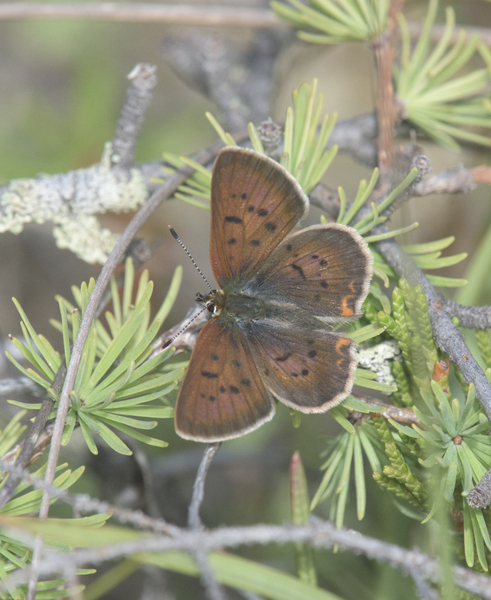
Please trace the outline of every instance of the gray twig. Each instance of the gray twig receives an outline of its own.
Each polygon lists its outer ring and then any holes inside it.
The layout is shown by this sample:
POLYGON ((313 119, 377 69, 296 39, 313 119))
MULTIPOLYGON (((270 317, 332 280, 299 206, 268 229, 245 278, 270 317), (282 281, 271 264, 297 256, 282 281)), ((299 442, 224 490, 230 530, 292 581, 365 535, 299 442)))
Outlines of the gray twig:
POLYGON ((137 142, 142 129, 146 113, 151 103, 154 89, 157 83, 156 70, 155 66, 142 63, 138 63, 128 76, 131 84, 127 91, 127 98, 120 115, 115 135, 113 139, 111 162, 124 172, 133 166, 137 142))
POLYGON ((178 36, 172 35, 164 38, 162 46, 162 56, 176 73, 181 78, 190 86, 214 101, 218 106, 220 113, 219 118, 226 130, 234 131, 246 127, 249 121, 260 122, 269 116, 271 103, 270 99, 274 83, 273 70, 278 54, 294 35, 292 30, 270 30, 258 30, 247 43, 238 43, 236 38, 227 38, 223 36, 206 34, 199 30, 185 31, 178 36))
POLYGON ((415 584, 416 589, 421 600, 440 600, 440 596, 434 588, 432 588, 430 584, 422 578, 420 573, 416 570, 412 569, 409 572, 415 584))
POLYGON ((188 518, 188 524, 191 529, 202 529, 203 527, 199 513, 201 504, 204 496, 204 487, 206 478, 211 462, 221 445, 221 443, 214 443, 207 445, 194 482, 192 500, 190 504, 188 518))
MULTIPOLYGON (((221 445, 221 443, 207 444, 202 460, 199 466, 193 488, 192 500, 190 504, 188 518, 188 526, 193 530, 203 530, 204 528, 199 513, 200 508, 204 495, 204 487, 206 478, 211 462, 221 445)), ((226 598, 223 588, 218 584, 208 561, 206 550, 197 545, 193 553, 201 573, 201 578, 209 600, 225 600, 226 598)))
POLYGON ((106 2, 72 3, 63 4, 55 3, 45 3, 33 4, 29 2, 13 2, 0 5, 0 20, 6 20, 42 18, 71 18, 105 20, 121 22, 144 22, 200 26, 247 27, 261 28, 292 29, 289 25, 277 17, 271 10, 260 8, 255 8, 220 6, 208 6, 150 3, 122 3, 106 2))
MULTIPOLYGON (((244 545, 277 543, 281 544, 302 542, 325 548, 339 545, 342 549, 365 555, 369 558, 385 562, 404 571, 417 572, 424 579, 438 584, 440 580, 438 561, 418 550, 410 550, 369 537, 356 531, 336 528, 334 524, 318 519, 305 526, 283 525, 257 525, 246 527, 235 527, 206 530, 202 529, 188 530, 171 525, 160 519, 153 519, 137 511, 128 511, 91 498, 84 494, 70 494, 39 479, 11 464, 0 461, 0 469, 18 474, 36 489, 49 490, 52 497, 57 497, 80 511, 102 513, 111 512, 119 522, 132 524, 138 528, 154 532, 157 536, 153 538, 104 548, 95 548, 76 552, 70 556, 60 556, 51 552, 44 557, 37 570, 39 574, 57 573, 67 567, 67 560, 72 560, 75 568, 88 564, 95 564, 133 554, 138 551, 181 550, 192 552, 198 547, 208 551, 244 545)), ((457 566, 453 569, 456 585, 472 594, 491 600, 491 579, 472 570, 457 566)), ((34 566, 28 569, 16 572, 7 583, 12 585, 25 582, 28 573, 34 566)))
POLYGON ((480 306, 476 307, 463 305, 439 295, 439 299, 442 309, 452 317, 457 317, 459 320, 459 324, 461 327, 474 329, 487 329, 491 328, 491 306, 480 306))
MULTIPOLYGON (((423 579, 436 584, 440 584, 441 570, 438 560, 416 549, 411 550, 370 537, 353 530, 339 529, 332 523, 318 519, 315 523, 299 526, 289 524, 283 525, 269 525, 261 524, 252 526, 220 528, 212 530, 180 530, 180 534, 172 537, 160 536, 107 546, 75 551, 69 555, 46 552, 44 557, 35 570, 41 575, 53 574, 64 570, 70 561, 78 568, 89 564, 93 565, 142 552, 160 552, 174 549, 192 553, 197 546, 207 551, 236 547, 240 545, 300 543, 308 543, 318 548, 331 548, 336 545, 342 550, 364 555, 370 559, 384 562, 405 572, 417 571, 423 579)), ((491 578, 467 568, 455 565, 452 570, 456 586, 485 600, 491 600, 491 578)), ((8 580, 9 585, 17 585, 23 583, 34 566, 28 569, 19 570, 8 580)), ((5 582, 1 583, 0 590, 5 589, 5 582)))
POLYGON ((452 321, 450 315, 443 309, 440 296, 421 270, 411 258, 407 256, 399 245, 394 240, 386 240, 377 243, 377 249, 384 257, 386 261, 395 271, 399 277, 405 277, 413 285, 420 284, 427 300, 428 310, 434 336, 439 347, 448 354, 449 358, 461 371, 467 383, 474 383, 476 391, 476 396, 487 415, 491 420, 491 386, 484 372, 466 345, 464 336, 452 321))
POLYGON ((491 469, 489 469, 478 484, 471 490, 467 496, 467 503, 472 508, 486 508, 491 502, 491 469))

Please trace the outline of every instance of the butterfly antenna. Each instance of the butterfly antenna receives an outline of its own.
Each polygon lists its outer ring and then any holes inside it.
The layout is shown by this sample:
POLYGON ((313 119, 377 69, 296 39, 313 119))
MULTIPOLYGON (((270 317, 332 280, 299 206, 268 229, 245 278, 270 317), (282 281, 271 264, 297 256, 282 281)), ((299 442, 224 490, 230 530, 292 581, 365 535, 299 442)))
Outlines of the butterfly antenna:
POLYGON ((168 226, 170 232, 174 238, 181 246, 184 250, 195 267, 203 279, 210 290, 211 291, 213 291, 211 287, 206 278, 196 263, 184 244, 183 243, 174 229, 170 226, 168 226))
POLYGON ((189 320, 173 337, 166 341, 162 347, 162 351, 163 350, 170 346, 176 339, 181 336, 197 318, 201 316, 204 311, 208 309, 207 308, 206 306, 195 315, 191 318, 189 320))

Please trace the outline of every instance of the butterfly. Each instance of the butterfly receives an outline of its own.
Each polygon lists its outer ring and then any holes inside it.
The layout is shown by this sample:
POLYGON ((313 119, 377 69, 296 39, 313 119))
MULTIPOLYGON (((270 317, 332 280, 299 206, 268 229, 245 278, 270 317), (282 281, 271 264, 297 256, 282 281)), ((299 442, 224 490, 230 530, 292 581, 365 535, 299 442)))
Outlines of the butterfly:
POLYGON ((272 418, 275 411, 275 398, 289 407, 304 413, 322 413, 339 404, 351 392, 356 364, 354 353, 356 344, 345 335, 332 332, 333 325, 361 315, 361 304, 367 295, 372 272, 372 256, 366 243, 356 230, 340 224, 315 225, 293 232, 294 227, 308 214, 309 200, 293 176, 275 161, 255 151, 236 147, 226 147, 218 154, 213 170, 211 188, 211 228, 210 253, 212 270, 219 287, 206 296, 198 294, 196 298, 214 314, 198 335, 177 401, 175 411, 175 429, 181 437, 200 442, 216 442, 239 437, 254 430, 272 418))

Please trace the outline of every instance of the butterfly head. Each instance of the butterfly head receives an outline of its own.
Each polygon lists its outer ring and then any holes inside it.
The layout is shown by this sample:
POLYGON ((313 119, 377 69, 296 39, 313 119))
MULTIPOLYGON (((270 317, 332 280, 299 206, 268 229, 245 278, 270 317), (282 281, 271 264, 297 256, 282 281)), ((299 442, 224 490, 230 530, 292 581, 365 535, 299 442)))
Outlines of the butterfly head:
POLYGON ((210 293, 205 295, 198 292, 196 296, 196 301, 200 304, 208 309, 214 316, 219 314, 223 308, 225 304, 225 293, 221 290, 212 290, 210 293))

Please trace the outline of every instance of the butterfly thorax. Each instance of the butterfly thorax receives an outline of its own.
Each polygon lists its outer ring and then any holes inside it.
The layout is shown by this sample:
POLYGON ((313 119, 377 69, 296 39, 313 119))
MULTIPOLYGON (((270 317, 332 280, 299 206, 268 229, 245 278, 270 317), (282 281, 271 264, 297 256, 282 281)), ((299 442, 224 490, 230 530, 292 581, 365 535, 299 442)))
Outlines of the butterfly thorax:
POLYGON ((211 293, 205 296, 201 294, 197 294, 197 301, 208 308, 209 311, 213 313, 213 316, 220 316, 223 320, 242 321, 248 321, 265 318, 268 313, 268 307, 266 302, 258 297, 231 290, 213 290, 211 293))

